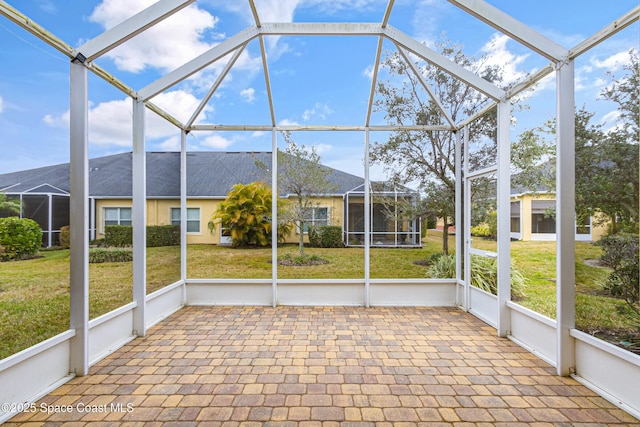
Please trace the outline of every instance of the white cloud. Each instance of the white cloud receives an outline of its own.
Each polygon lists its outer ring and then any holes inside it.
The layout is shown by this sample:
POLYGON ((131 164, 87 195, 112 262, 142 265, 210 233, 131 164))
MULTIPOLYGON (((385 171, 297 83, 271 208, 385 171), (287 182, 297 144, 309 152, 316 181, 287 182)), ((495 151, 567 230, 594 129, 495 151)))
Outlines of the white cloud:
POLYGON ((299 126, 299 123, 295 121, 287 119, 282 119, 278 124, 281 126, 299 126))
POLYGON ((324 120, 329 115, 334 111, 325 103, 316 102, 313 107, 304 111, 302 117, 305 122, 315 117, 318 117, 324 120))
POLYGON ((0 115, 4 110, 4 102, 2 97, 0 95, 0 115))
POLYGON ((602 68, 612 72, 621 68, 622 66, 630 64, 630 54, 626 51, 622 51, 609 56, 602 60, 600 60, 594 57, 589 61, 593 66, 597 68, 602 68))
MULTIPOLYGON (((91 144, 103 146, 111 146, 132 147, 132 102, 130 98, 103 102, 91 107, 89 111, 89 140, 91 144)), ((158 106, 165 109, 181 121, 185 121, 189 118, 200 101, 191 94, 183 91, 173 91, 158 95, 154 100, 158 106)), ((145 115, 146 129, 146 137, 148 141, 160 139, 166 139, 161 145, 172 144, 167 138, 175 137, 179 130, 163 118, 148 110, 145 115)), ((48 114, 42 120, 51 127, 69 127, 69 110, 57 116, 48 114)), ((211 107, 206 107, 203 114, 212 111, 211 107)), ((204 120, 204 116, 200 119, 204 120)))
MULTIPOLYGON (((131 72, 138 73, 149 67, 155 68, 166 71, 171 70, 213 47, 213 43, 204 40, 215 27, 219 19, 194 5, 191 5, 161 22, 106 54, 107 57, 111 58, 119 69, 131 72)), ((88 20, 98 23, 107 30, 154 3, 154 0, 103 0, 93 11, 88 20)))
POLYGON ((518 66, 522 64, 527 58, 529 54, 521 55, 516 55, 508 50, 507 43, 510 39, 508 36, 495 33, 490 40, 481 48, 481 52, 486 55, 481 67, 500 66, 503 72, 503 85, 509 85, 518 81, 526 76, 526 72, 518 70, 518 66))
POLYGON ((201 146, 210 148, 221 149, 225 149, 231 145, 232 141, 218 134, 214 133, 205 137, 200 144, 201 146))
POLYGON ((255 89, 253 88, 248 88, 240 91, 240 94, 246 102, 251 104, 254 103, 255 99, 255 89))
POLYGON ((365 76, 370 80, 374 79, 373 78, 374 70, 374 66, 373 64, 369 64, 363 71, 363 75, 365 76))
MULTIPOLYGON (((162 93, 153 98, 153 103, 172 115, 182 122, 186 123, 200 104, 201 100, 195 97, 192 93, 181 90, 162 93)), ((196 120, 196 123, 200 123, 204 121, 207 114, 213 112, 213 106, 207 105, 196 120)))
POLYGON ((314 144, 313 146, 315 149, 316 153, 318 153, 320 155, 324 154, 331 151, 333 147, 333 146, 329 144, 325 144, 319 143, 321 144, 314 144))
POLYGON ((159 144, 159 148, 163 151, 180 151, 181 147, 181 140, 180 136, 173 136, 169 138, 168 138, 159 144))

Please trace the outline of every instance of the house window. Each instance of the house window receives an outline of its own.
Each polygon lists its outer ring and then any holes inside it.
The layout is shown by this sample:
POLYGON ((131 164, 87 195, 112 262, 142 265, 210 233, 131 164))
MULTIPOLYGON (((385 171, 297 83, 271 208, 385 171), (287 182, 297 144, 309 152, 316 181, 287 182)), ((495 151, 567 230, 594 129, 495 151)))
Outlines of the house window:
POLYGON ((108 207, 110 208, 104 208, 104 225, 107 226, 115 225, 132 226, 132 208, 108 207))
POLYGON ((511 214, 510 216, 511 220, 510 222, 511 226, 510 229, 512 233, 520 233, 521 229, 520 228, 520 201, 511 202, 510 206, 511 210, 511 214))
POLYGON ((591 217, 589 216, 584 217, 581 222, 577 220, 576 229, 576 234, 579 234, 590 235, 591 231, 591 217))
POLYGON ((532 203, 532 233, 548 234, 552 234, 556 232, 556 222, 553 213, 555 206, 555 201, 551 200, 534 200, 532 203))
POLYGON ((329 207, 316 207, 314 208, 309 208, 305 210, 304 221, 304 233, 307 233, 309 226, 316 226, 329 225, 329 207))
MULTIPOLYGON (((187 233, 200 233, 200 208, 187 208, 187 233)), ((171 225, 180 225, 180 208, 171 208, 171 225)))

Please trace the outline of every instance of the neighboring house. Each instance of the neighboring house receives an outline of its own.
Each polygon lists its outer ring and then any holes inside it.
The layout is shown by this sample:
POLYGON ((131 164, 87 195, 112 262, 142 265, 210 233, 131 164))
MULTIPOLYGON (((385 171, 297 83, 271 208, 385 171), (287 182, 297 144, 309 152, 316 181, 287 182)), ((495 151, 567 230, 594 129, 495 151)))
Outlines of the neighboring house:
MULTIPOLYGON (((187 156, 187 243, 220 244, 230 243, 225 230, 216 229, 212 234, 207 226, 212 214, 226 197, 232 186, 265 179, 265 172, 258 164, 271 165, 271 152, 189 152, 187 156)), ((60 228, 69 224, 69 163, 0 175, 0 190, 22 202, 22 216, 36 220, 43 230, 43 246, 52 246, 58 244, 60 228)), ((132 225, 132 157, 131 153, 123 153, 89 160, 89 179, 91 239, 104 237, 104 227, 108 225, 132 225)), ((350 233, 364 233, 364 210, 362 193, 364 178, 327 167, 330 171, 329 178, 336 192, 315 198, 315 207, 310 210, 308 225, 339 225, 343 227, 345 244, 355 246, 364 244, 350 233)), ((147 225, 180 224, 180 154, 175 152, 148 152, 146 157, 147 189, 147 225)), ((371 210, 372 230, 378 233, 372 236, 372 244, 387 246, 420 246, 420 220, 405 220, 391 215, 379 205, 373 204, 371 210)), ((416 195, 405 190, 401 193, 386 191, 379 196, 394 200, 401 198, 414 200, 416 195)), ((289 242, 298 242, 297 229, 289 237, 289 242)), ((292 196, 280 193, 280 197, 287 198, 292 196)))
MULTIPOLYGON (((511 195, 511 239, 527 241, 556 241, 556 220, 552 213, 556 205, 555 193, 544 191, 540 192, 514 191, 511 195)), ((586 217, 581 224, 576 224, 576 232, 575 237, 577 241, 597 241, 607 232, 606 225, 595 225, 593 217, 586 217)))

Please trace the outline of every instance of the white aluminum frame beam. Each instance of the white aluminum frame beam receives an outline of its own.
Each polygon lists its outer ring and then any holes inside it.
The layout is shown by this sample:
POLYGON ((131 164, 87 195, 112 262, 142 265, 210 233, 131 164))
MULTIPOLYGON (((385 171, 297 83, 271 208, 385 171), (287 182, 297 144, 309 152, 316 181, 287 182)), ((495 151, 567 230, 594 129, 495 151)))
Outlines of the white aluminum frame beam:
POLYGON ((70 65, 70 225, 70 329, 74 330, 75 334, 70 343, 70 371, 79 376, 87 375, 89 371, 89 258, 89 173, 88 148, 88 72, 85 66, 73 60, 70 65))
POLYGON ((257 27, 253 26, 238 33, 204 53, 167 74, 140 90, 138 94, 141 99, 146 101, 167 89, 182 81, 233 51, 246 44, 250 41, 258 36, 259 32, 257 27))
POLYGON ((364 223, 364 234, 365 238, 364 249, 364 262, 365 300, 364 302, 367 309, 370 305, 370 285, 371 279, 370 275, 371 239, 371 221, 372 217, 371 208, 371 190, 370 167, 370 132, 366 129, 364 137, 364 223))
POLYGON ((136 304, 133 315, 133 332, 139 336, 146 336, 146 253, 146 163, 145 140, 145 114, 146 110, 144 102, 140 100, 133 100, 133 142, 132 165, 132 196, 133 256, 133 300, 136 304))
POLYGON ((378 40, 376 51, 373 73, 370 91, 365 120, 365 127, 369 127, 371 117, 376 90, 377 78, 379 67, 382 48, 384 38, 381 35, 378 40))
POLYGON ((263 23, 258 30, 261 35, 294 36, 340 36, 375 36, 384 34, 384 29, 380 23, 345 23, 323 22, 281 22, 277 23, 263 23))
POLYGON ((518 41, 524 45, 550 60, 557 62, 568 56, 568 50, 552 40, 546 37, 497 8, 482 0, 447 0, 451 3, 470 14, 503 33, 518 41))
POLYGON ((511 259, 510 242, 511 238, 510 229, 510 171, 511 157, 510 136, 511 106, 509 100, 499 102, 497 110, 497 211, 497 291, 498 307, 497 328, 498 336, 506 337, 511 329, 511 314, 507 304, 511 299, 511 288, 510 281, 511 259))
POLYGON ((277 177, 278 173, 278 160, 277 131, 274 127, 272 130, 272 152, 271 175, 271 181, 272 203, 271 207, 272 229, 271 241, 272 251, 271 258, 272 256, 272 307, 276 307, 278 300, 277 286, 278 278, 278 234, 277 230, 278 226, 278 181, 277 177))
POLYGON ((252 14, 254 18, 255 23, 258 28, 261 27, 261 24, 258 12, 254 0, 249 0, 249 3, 252 14))
POLYGON ((415 75, 418 79, 431 98, 431 99, 436 105, 438 109, 445 118, 452 128, 456 128, 455 122, 453 120, 433 91, 422 75, 413 61, 412 62, 407 53, 403 48, 396 44, 398 51, 405 61, 410 67, 415 75))
MULTIPOLYGON (((359 125, 276 125, 275 128, 279 131, 380 131, 384 132, 405 130, 414 131, 448 131, 452 129, 449 126, 443 125, 406 125, 402 126, 396 125, 373 125, 368 127, 359 125)), ((226 125, 203 124, 199 125, 193 125, 187 128, 188 131, 270 131, 275 127, 270 125, 226 125)))
POLYGON ((160 0, 145 9, 83 44, 77 50, 87 61, 91 61, 96 58, 113 49, 182 9, 192 4, 196 0, 160 0))
POLYGON ((190 119, 186 122, 185 127, 188 128, 192 125, 205 107, 215 92, 219 87, 235 63, 246 47, 246 43, 237 49, 220 74, 205 97, 204 97, 199 105, 192 115, 190 119))
POLYGON ((640 6, 637 6, 615 21, 605 27, 571 49, 569 53, 569 58, 574 59, 603 41, 636 22, 640 19, 640 6))
POLYGON ((394 5, 394 0, 389 0, 389 1, 385 10, 381 26, 384 28, 388 25, 388 21, 394 5))
MULTIPOLYGON (((455 149, 455 220, 458 227, 461 228, 463 223, 463 188, 462 165, 462 144, 463 146, 462 132, 458 129, 455 133, 456 142, 455 149)), ((464 281, 463 271, 462 267, 465 248, 464 241, 464 237, 460 236, 460 233, 456 233, 455 237, 456 251, 456 303, 465 311, 469 311, 469 304, 466 295, 466 285, 464 281), (458 298, 460 294, 459 289, 461 283, 463 285, 462 300, 458 298)))
POLYGON ((273 103, 273 98, 272 94, 269 74, 268 67, 267 55, 263 37, 259 35, 259 42, 261 54, 261 59, 263 67, 263 73, 264 75, 268 101, 270 111, 270 115, 272 127, 275 127, 276 125, 275 111, 273 103))
POLYGON ((59 51, 60 52, 72 59, 76 57, 76 50, 70 45, 66 43, 32 20, 7 3, 3 0, 0 0, 0 15, 2 15, 13 22, 17 25, 59 51))
POLYGON ((575 368, 575 341, 570 334, 571 330, 575 328, 575 93, 574 76, 575 68, 574 61, 570 60, 558 68, 556 82, 557 129, 556 134, 556 237, 556 297, 557 345, 557 374, 563 376, 569 376, 575 368))
POLYGON ((506 92, 492 83, 484 79, 426 46, 403 32, 389 25, 384 31, 385 36, 397 44, 403 47, 433 65, 446 71, 458 79, 461 80, 487 96, 495 100, 500 100, 506 98, 506 92))

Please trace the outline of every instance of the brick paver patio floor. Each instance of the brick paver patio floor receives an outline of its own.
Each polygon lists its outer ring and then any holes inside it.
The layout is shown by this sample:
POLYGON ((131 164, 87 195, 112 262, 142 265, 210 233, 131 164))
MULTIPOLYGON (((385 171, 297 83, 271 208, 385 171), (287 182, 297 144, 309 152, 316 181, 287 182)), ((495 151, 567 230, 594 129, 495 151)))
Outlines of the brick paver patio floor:
POLYGON ((496 337, 495 330, 469 314, 453 308, 268 307, 186 307, 151 329, 146 337, 135 340, 91 368, 90 375, 73 379, 36 403, 37 411, 17 415, 5 425, 101 425, 324 426, 413 425, 436 426, 496 426, 579 426, 640 425, 637 420, 571 379, 554 376, 555 369, 510 341, 496 337))

